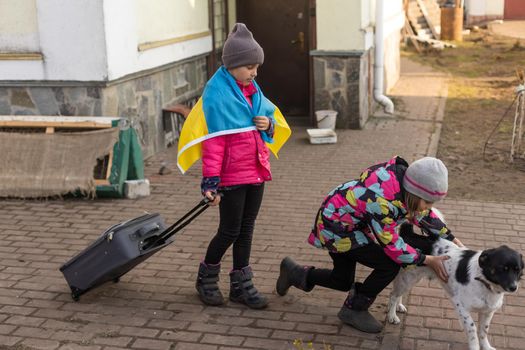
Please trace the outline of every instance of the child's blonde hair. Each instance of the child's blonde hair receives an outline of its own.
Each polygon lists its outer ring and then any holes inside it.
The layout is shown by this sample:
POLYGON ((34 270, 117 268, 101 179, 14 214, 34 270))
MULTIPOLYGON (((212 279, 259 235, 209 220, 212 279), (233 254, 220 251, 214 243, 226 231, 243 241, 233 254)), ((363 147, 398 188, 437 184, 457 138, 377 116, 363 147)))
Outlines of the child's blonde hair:
POLYGON ((407 191, 405 195, 405 203, 407 211, 407 218, 411 219, 414 218, 419 209, 420 202, 422 199, 416 195, 411 193, 407 191))

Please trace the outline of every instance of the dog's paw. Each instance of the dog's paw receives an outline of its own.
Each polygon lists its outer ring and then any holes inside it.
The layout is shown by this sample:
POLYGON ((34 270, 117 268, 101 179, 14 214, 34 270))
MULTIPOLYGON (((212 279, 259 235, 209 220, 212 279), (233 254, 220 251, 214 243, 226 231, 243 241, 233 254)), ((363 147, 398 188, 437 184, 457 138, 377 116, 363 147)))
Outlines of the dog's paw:
POLYGON ((406 313, 407 311, 407 309, 403 304, 399 303, 396 308, 396 311, 402 313, 406 313))
POLYGON ((400 319, 395 312, 388 312, 387 318, 389 323, 394 324, 396 325, 400 323, 400 319))
POLYGON ((480 345, 480 350, 496 350, 496 348, 491 346, 488 342, 488 341, 485 343, 482 342, 480 345))

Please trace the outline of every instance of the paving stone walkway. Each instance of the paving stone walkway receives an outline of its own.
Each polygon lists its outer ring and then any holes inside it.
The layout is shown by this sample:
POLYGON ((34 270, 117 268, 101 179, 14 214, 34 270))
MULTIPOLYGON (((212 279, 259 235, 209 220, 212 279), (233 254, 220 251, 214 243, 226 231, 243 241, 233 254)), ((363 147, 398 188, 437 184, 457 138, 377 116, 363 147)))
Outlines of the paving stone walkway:
MULTIPOLYGON (((305 345, 311 341, 314 349, 352 349, 455 350, 466 349, 466 338, 460 329, 452 306, 436 282, 421 281, 407 299, 408 313, 397 326, 387 325, 383 333, 376 335, 365 334, 341 324, 335 315, 346 297, 344 293, 317 288, 308 294, 294 289, 285 297, 279 297, 274 291, 280 260, 289 254, 302 263, 328 267, 331 263, 327 253, 310 247, 305 240, 321 200, 337 184, 356 177, 364 167, 399 154, 411 161, 425 155, 435 155, 446 99, 447 77, 407 61, 403 61, 402 77, 392 93, 400 108, 394 117, 380 115, 372 119, 364 130, 338 130, 338 143, 334 145, 309 145, 305 127, 293 127, 293 136, 283 149, 279 160, 272 159, 274 179, 267 186, 262 208, 257 223, 251 259, 257 287, 270 298, 270 306, 264 311, 255 311, 231 303, 222 307, 206 307, 199 302, 194 289, 197 267, 218 223, 217 209, 213 208, 207 211, 179 235, 174 243, 124 276, 119 283, 105 285, 82 296, 79 302, 72 301, 67 285, 58 269, 62 264, 85 247, 110 225, 149 212, 160 212, 167 222, 172 222, 199 201, 200 163, 183 176, 176 171, 164 176, 156 174, 162 161, 168 161, 174 170, 175 150, 170 149, 147 160, 146 173, 152 184, 152 196, 137 200, 124 199, 0 200, 0 230, 3 243, 0 247, 0 349, 77 349, 102 350, 135 349, 175 350, 294 349, 293 340, 301 339, 305 345)), ((457 236, 471 248, 480 249, 504 243, 525 252, 525 204, 493 203, 447 199, 439 206, 457 236)), ((521 288, 517 294, 507 297, 503 308, 494 318, 491 330, 492 344, 499 349, 523 349, 525 342, 525 291, 521 288)), ((375 316, 384 321, 389 288, 379 295, 372 310, 375 316)), ((229 252, 223 263, 220 286, 227 293, 231 256, 229 252)), ((360 268, 357 279, 362 279, 368 271, 360 268)))

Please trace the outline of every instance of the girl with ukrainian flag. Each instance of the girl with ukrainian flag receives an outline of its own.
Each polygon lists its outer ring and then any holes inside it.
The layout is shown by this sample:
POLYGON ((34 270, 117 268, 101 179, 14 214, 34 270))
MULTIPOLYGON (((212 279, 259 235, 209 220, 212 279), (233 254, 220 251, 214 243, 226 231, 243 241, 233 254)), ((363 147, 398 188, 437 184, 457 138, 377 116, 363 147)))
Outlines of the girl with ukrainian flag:
POLYGON ((196 288, 202 302, 208 305, 222 305, 224 300, 218 284, 221 261, 227 249, 232 245, 233 257, 233 268, 230 273, 230 288, 229 299, 256 309, 264 308, 268 304, 267 300, 255 287, 252 280, 253 274, 249 262, 255 221, 262 201, 265 182, 271 180, 269 149, 275 156, 292 133, 279 109, 265 97, 255 80, 258 67, 264 62, 264 52, 245 25, 237 22, 224 44, 222 58, 223 64, 206 84, 203 94, 186 119, 179 140, 177 162, 179 168, 184 174, 198 159, 202 158, 202 194, 211 200, 210 205, 219 205, 220 219, 218 231, 209 244, 205 257, 199 266, 196 288))

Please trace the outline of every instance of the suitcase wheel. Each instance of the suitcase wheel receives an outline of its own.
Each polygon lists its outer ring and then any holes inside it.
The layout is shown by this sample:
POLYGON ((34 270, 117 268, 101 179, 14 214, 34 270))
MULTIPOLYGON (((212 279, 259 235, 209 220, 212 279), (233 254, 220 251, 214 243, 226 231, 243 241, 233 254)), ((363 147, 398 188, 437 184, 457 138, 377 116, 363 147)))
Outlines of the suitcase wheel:
POLYGON ((120 277, 117 277, 113 279, 114 284, 115 283, 118 283, 120 281, 120 277))
POLYGON ((77 301, 79 301, 80 295, 79 295, 75 293, 71 293, 71 295, 72 299, 76 302, 77 301))

